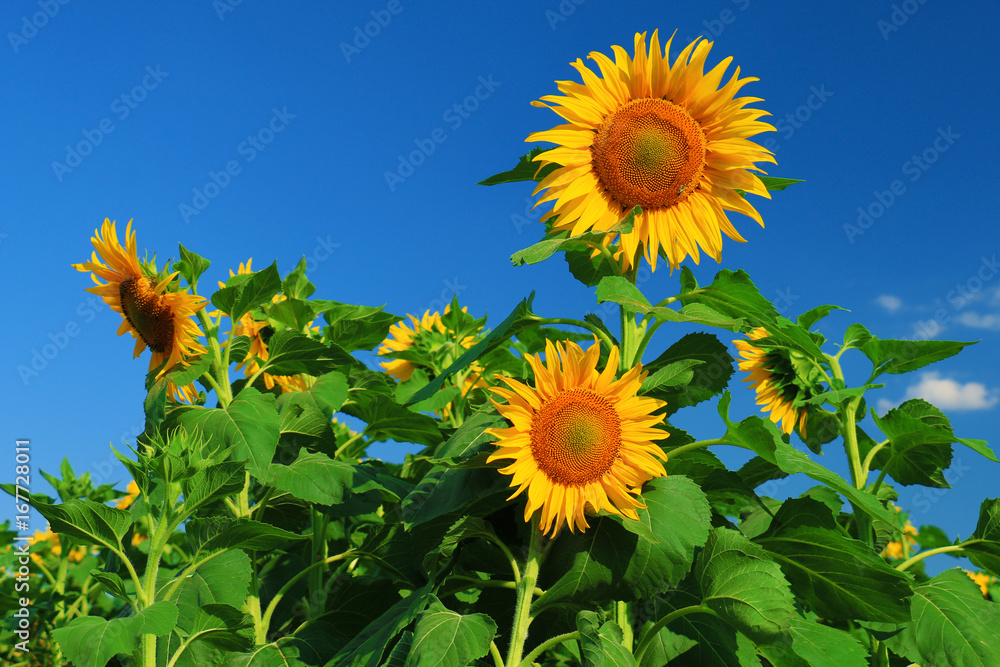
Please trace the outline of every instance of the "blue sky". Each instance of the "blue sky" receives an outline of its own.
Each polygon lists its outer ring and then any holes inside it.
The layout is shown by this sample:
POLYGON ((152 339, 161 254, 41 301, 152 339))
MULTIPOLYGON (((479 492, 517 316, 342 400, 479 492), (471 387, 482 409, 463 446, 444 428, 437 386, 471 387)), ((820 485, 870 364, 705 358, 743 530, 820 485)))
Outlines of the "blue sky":
MULTIPOLYGON (((31 438, 33 468, 55 472, 63 457, 107 483, 129 481, 107 446, 140 431, 146 358, 131 360, 132 338, 114 336, 120 316, 88 300, 89 277, 69 268, 90 255, 89 237, 105 217, 134 224, 140 245, 164 259, 177 256, 177 242, 213 260, 208 279, 222 278, 250 255, 261 268, 275 259, 284 273, 305 255, 320 298, 386 307, 396 314, 438 309, 457 291, 463 304, 496 322, 533 289, 539 314, 577 318, 596 307, 592 291, 574 282, 558 256, 538 266, 511 268, 508 256, 540 238, 528 183, 485 188, 474 183, 511 166, 529 147, 523 137, 561 122, 554 113, 528 104, 577 74, 567 63, 617 43, 631 49, 634 32, 657 29, 684 42, 701 33, 715 40, 710 66, 730 54, 743 73, 761 79, 744 89, 772 113, 779 132, 759 136, 779 160, 769 173, 808 181, 758 204, 767 229, 733 215, 748 244, 725 243, 720 266, 709 259, 693 269, 703 283, 721 268, 746 269, 763 293, 791 318, 823 302, 844 306, 821 326, 832 339, 857 320, 884 338, 932 337, 983 341, 922 374, 889 379, 880 408, 919 394, 947 409, 957 434, 1000 444, 997 361, 1000 348, 1000 236, 995 191, 1000 165, 989 157, 998 144, 995 37, 1000 7, 990 2, 801 3, 725 0, 691 3, 582 1, 425 3, 406 0, 340 3, 214 2, 103 5, 59 0, 15 1, 0 9, 0 67, 5 85, 0 115, 0 183, 0 257, 9 289, 10 323, 2 330, 4 439, 31 438), (420 149, 426 154, 411 171, 400 166, 400 158, 420 149)), ((914 523, 938 523, 953 536, 973 531, 980 498, 997 495, 1000 466, 957 449, 952 492, 901 489, 900 504, 912 510, 914 523)), ((676 421, 700 438, 720 435, 712 406, 681 411, 676 421)), ((676 277, 661 269, 641 286, 654 301, 676 292, 676 277)), ((750 392, 735 386, 734 417, 755 413, 750 392)), ((663 328, 652 356, 688 330, 663 328)), ((866 364, 848 362, 848 382, 865 380, 866 364)), ((846 475, 843 457, 830 448, 823 462, 846 475)), ((811 484, 794 479, 773 494, 798 493, 811 484)), ((389 459, 402 450, 389 444, 378 452, 389 459)))

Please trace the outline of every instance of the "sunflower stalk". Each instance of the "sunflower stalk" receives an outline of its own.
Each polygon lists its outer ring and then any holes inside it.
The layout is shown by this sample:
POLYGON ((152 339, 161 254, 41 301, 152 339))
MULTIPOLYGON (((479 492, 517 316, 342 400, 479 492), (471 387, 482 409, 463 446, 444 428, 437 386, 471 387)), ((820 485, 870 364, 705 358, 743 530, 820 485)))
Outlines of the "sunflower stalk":
POLYGON ((517 590, 517 598, 509 648, 505 667, 516 667, 521 664, 525 643, 532 618, 531 609, 535 593, 535 585, 538 578, 541 564, 547 551, 543 546, 544 536, 539 527, 539 515, 537 511, 532 517, 529 527, 530 538, 528 554, 517 590))

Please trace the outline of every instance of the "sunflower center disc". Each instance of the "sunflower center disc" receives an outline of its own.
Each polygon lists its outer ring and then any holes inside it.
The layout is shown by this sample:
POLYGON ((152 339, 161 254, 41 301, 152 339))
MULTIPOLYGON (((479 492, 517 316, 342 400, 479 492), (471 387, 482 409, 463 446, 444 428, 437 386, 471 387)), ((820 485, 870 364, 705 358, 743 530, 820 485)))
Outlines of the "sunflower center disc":
POLYGON ((542 406, 533 419, 531 431, 532 452, 538 466, 552 481, 567 485, 579 485, 593 482, 601 478, 610 469, 618 455, 621 445, 621 422, 616 410, 604 397, 584 389, 575 389, 564 392, 542 406))
POLYGON ((705 162, 706 143, 705 136, 699 125, 686 110, 663 99, 640 99, 628 103, 606 118, 599 130, 592 145, 592 165, 602 184, 611 196, 626 209, 639 204, 644 210, 670 206, 684 200, 697 186, 701 178, 705 162))
POLYGON ((171 350, 173 339, 173 315, 169 307, 161 303, 161 299, 153 290, 152 280, 136 277, 123 281, 120 285, 120 298, 123 314, 152 352, 166 353, 171 350))

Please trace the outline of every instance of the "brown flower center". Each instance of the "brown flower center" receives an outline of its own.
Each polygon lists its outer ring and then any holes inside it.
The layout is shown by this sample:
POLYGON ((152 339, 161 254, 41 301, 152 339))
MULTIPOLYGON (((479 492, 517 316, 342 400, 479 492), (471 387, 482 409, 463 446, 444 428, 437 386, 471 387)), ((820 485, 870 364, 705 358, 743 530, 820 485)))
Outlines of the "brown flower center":
POLYGON ((640 99, 628 103, 607 117, 601 126, 592 145, 592 165, 602 184, 611 196, 626 209, 638 205, 646 210, 670 206, 684 200, 698 187, 705 164, 706 138, 699 125, 685 109, 663 99, 640 99))
POLYGON ((583 485, 599 480, 611 468, 621 449, 621 424, 619 414, 606 398, 586 389, 573 389, 564 392, 544 404, 533 418, 531 429, 531 443, 532 453, 538 467, 554 482, 566 485, 583 485))
POLYGON ((171 350, 174 331, 174 318, 171 310, 154 291, 155 284, 152 278, 133 277, 120 283, 120 298, 123 314, 151 351, 165 354, 171 350))

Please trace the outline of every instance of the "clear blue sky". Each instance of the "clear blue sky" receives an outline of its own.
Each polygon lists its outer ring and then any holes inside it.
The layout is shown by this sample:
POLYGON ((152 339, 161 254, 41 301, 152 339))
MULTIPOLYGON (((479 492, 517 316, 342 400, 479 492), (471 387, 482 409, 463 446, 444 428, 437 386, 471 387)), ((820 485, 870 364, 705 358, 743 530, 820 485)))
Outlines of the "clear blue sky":
MULTIPOLYGON (((1000 273, 985 266, 1000 254, 996 184, 1000 181, 996 37, 1000 8, 993 2, 776 3, 756 0, 614 3, 598 0, 499 3, 383 1, 340 3, 214 2, 101 4, 19 0, 5 3, 0 14, 3 102, 0 106, 0 256, 9 290, 2 390, 4 442, 31 438, 34 467, 55 472, 62 458, 124 488, 128 478, 107 447, 141 430, 143 382, 149 359, 131 360, 132 338, 115 336, 119 315, 87 305, 89 277, 69 268, 90 255, 89 236, 107 215, 123 226, 134 217, 140 246, 164 259, 177 256, 178 242, 215 261, 207 278, 221 278, 251 255, 261 268, 275 259, 285 273, 305 254, 320 298, 373 305, 401 314, 439 308, 457 289, 463 304, 496 322, 535 288, 537 313, 578 317, 596 306, 591 291, 575 283, 558 257, 538 266, 511 268, 507 256, 540 238, 541 225, 518 223, 531 190, 529 183, 485 188, 474 182, 511 166, 528 148, 523 137, 562 121, 528 102, 556 91, 553 81, 577 78, 569 62, 616 43, 631 49, 634 32, 657 28, 684 41, 702 32, 715 39, 710 65, 731 54, 743 73, 761 79, 744 90, 763 99, 780 130, 769 135, 779 163, 770 174, 808 180, 768 201, 756 201, 768 227, 733 216, 748 244, 725 243, 720 267, 709 259, 694 271, 706 283, 719 268, 743 268, 790 318, 816 304, 837 303, 853 312, 834 314, 822 327, 836 339, 850 322, 861 321, 882 337, 932 336, 983 342, 930 369, 938 375, 892 378, 881 395, 887 403, 926 392, 965 409, 950 412, 956 433, 1000 444, 998 354, 1000 350, 1000 273), (398 171, 400 157, 433 143, 434 149, 412 172, 398 171), (49 344, 50 357, 36 376, 18 372, 49 344), (858 227, 859 207, 873 215, 858 227)), ((953 537, 973 530, 980 498, 997 495, 1000 466, 957 449, 955 489, 943 495, 902 488, 901 505, 914 510, 914 523, 940 523, 953 537)), ((720 435, 712 406, 678 414, 677 422, 701 438, 720 435)), ((663 269, 642 286, 654 300, 675 293, 676 279, 663 269)), ((737 385, 734 417, 754 413, 751 394, 737 385)), ((831 449, 824 461, 846 475, 842 454, 831 449)), ((773 493, 799 493, 810 484, 795 480, 773 493)), ((687 331, 661 329, 661 348, 687 331)), ((851 365, 848 379, 862 382, 863 364, 851 365)), ((402 450, 390 444, 378 452, 391 458, 402 450)))

